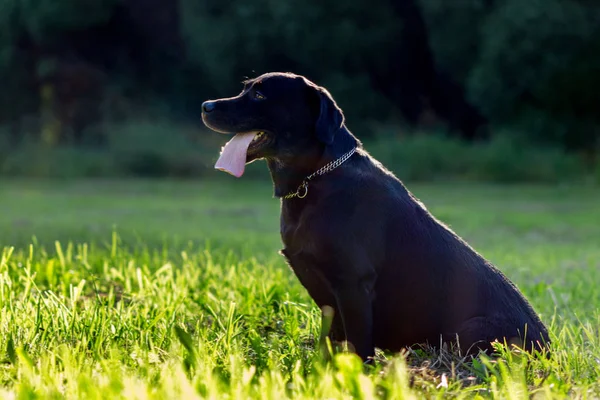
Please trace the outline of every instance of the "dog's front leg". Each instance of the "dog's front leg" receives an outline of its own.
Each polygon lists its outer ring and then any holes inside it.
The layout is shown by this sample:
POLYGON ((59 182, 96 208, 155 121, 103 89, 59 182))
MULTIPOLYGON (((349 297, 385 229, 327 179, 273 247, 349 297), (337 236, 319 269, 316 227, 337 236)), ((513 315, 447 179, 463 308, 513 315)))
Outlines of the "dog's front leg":
POLYGON ((345 282, 334 287, 334 294, 337 304, 336 311, 343 325, 345 339, 359 356, 365 361, 374 355, 372 308, 372 292, 369 286, 362 283, 352 282, 345 282))

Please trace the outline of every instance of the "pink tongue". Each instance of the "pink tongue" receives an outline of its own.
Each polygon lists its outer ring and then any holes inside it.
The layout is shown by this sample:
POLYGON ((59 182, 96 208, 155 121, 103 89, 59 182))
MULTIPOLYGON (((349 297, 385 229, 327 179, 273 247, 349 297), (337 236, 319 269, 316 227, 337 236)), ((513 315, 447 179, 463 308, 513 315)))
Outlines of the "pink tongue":
POLYGON ((258 132, 249 132, 251 133, 236 134, 222 149, 220 156, 215 165, 215 169, 224 171, 238 178, 242 176, 245 169, 247 149, 258 132))

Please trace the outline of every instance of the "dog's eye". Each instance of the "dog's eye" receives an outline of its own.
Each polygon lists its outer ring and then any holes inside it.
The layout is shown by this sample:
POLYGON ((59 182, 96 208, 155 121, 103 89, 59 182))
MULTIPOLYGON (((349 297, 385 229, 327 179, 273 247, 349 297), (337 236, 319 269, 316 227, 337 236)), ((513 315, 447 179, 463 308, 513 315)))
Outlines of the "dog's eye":
POLYGON ((263 94, 258 91, 254 91, 254 99, 259 100, 263 100, 267 98, 263 95, 263 94))

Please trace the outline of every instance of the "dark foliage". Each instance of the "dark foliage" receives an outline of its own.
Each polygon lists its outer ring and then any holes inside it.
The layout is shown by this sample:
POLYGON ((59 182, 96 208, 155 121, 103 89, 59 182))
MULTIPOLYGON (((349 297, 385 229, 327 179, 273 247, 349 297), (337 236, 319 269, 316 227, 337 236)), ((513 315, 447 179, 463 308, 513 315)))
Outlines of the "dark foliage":
POLYGON ((0 7, 0 137, 5 147, 38 141, 50 147, 61 144, 107 148, 112 143, 108 126, 140 119, 159 108, 162 116, 198 124, 202 100, 239 91, 241 80, 269 71, 294 71, 330 89, 345 112, 349 125, 363 140, 391 130, 377 129, 380 123, 409 126, 421 131, 445 131, 450 135, 470 140, 488 137, 488 132, 508 131, 528 142, 557 147, 583 155, 587 161, 592 163, 600 145, 600 57, 600 6, 597 2, 578 0, 550 0, 542 2, 523 2, 519 0, 373 0, 367 7, 360 1, 308 0, 303 2, 194 0, 105 0, 91 3, 71 0, 5 0, 0 7))

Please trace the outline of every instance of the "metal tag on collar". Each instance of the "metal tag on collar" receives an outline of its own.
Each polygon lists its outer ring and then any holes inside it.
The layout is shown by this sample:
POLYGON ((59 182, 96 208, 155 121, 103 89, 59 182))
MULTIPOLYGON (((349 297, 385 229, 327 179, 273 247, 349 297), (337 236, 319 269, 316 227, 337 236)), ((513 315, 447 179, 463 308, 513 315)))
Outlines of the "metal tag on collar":
POLYGON ((308 192, 308 182, 304 181, 300 187, 298 189, 296 193, 296 196, 301 199, 306 197, 308 192))

